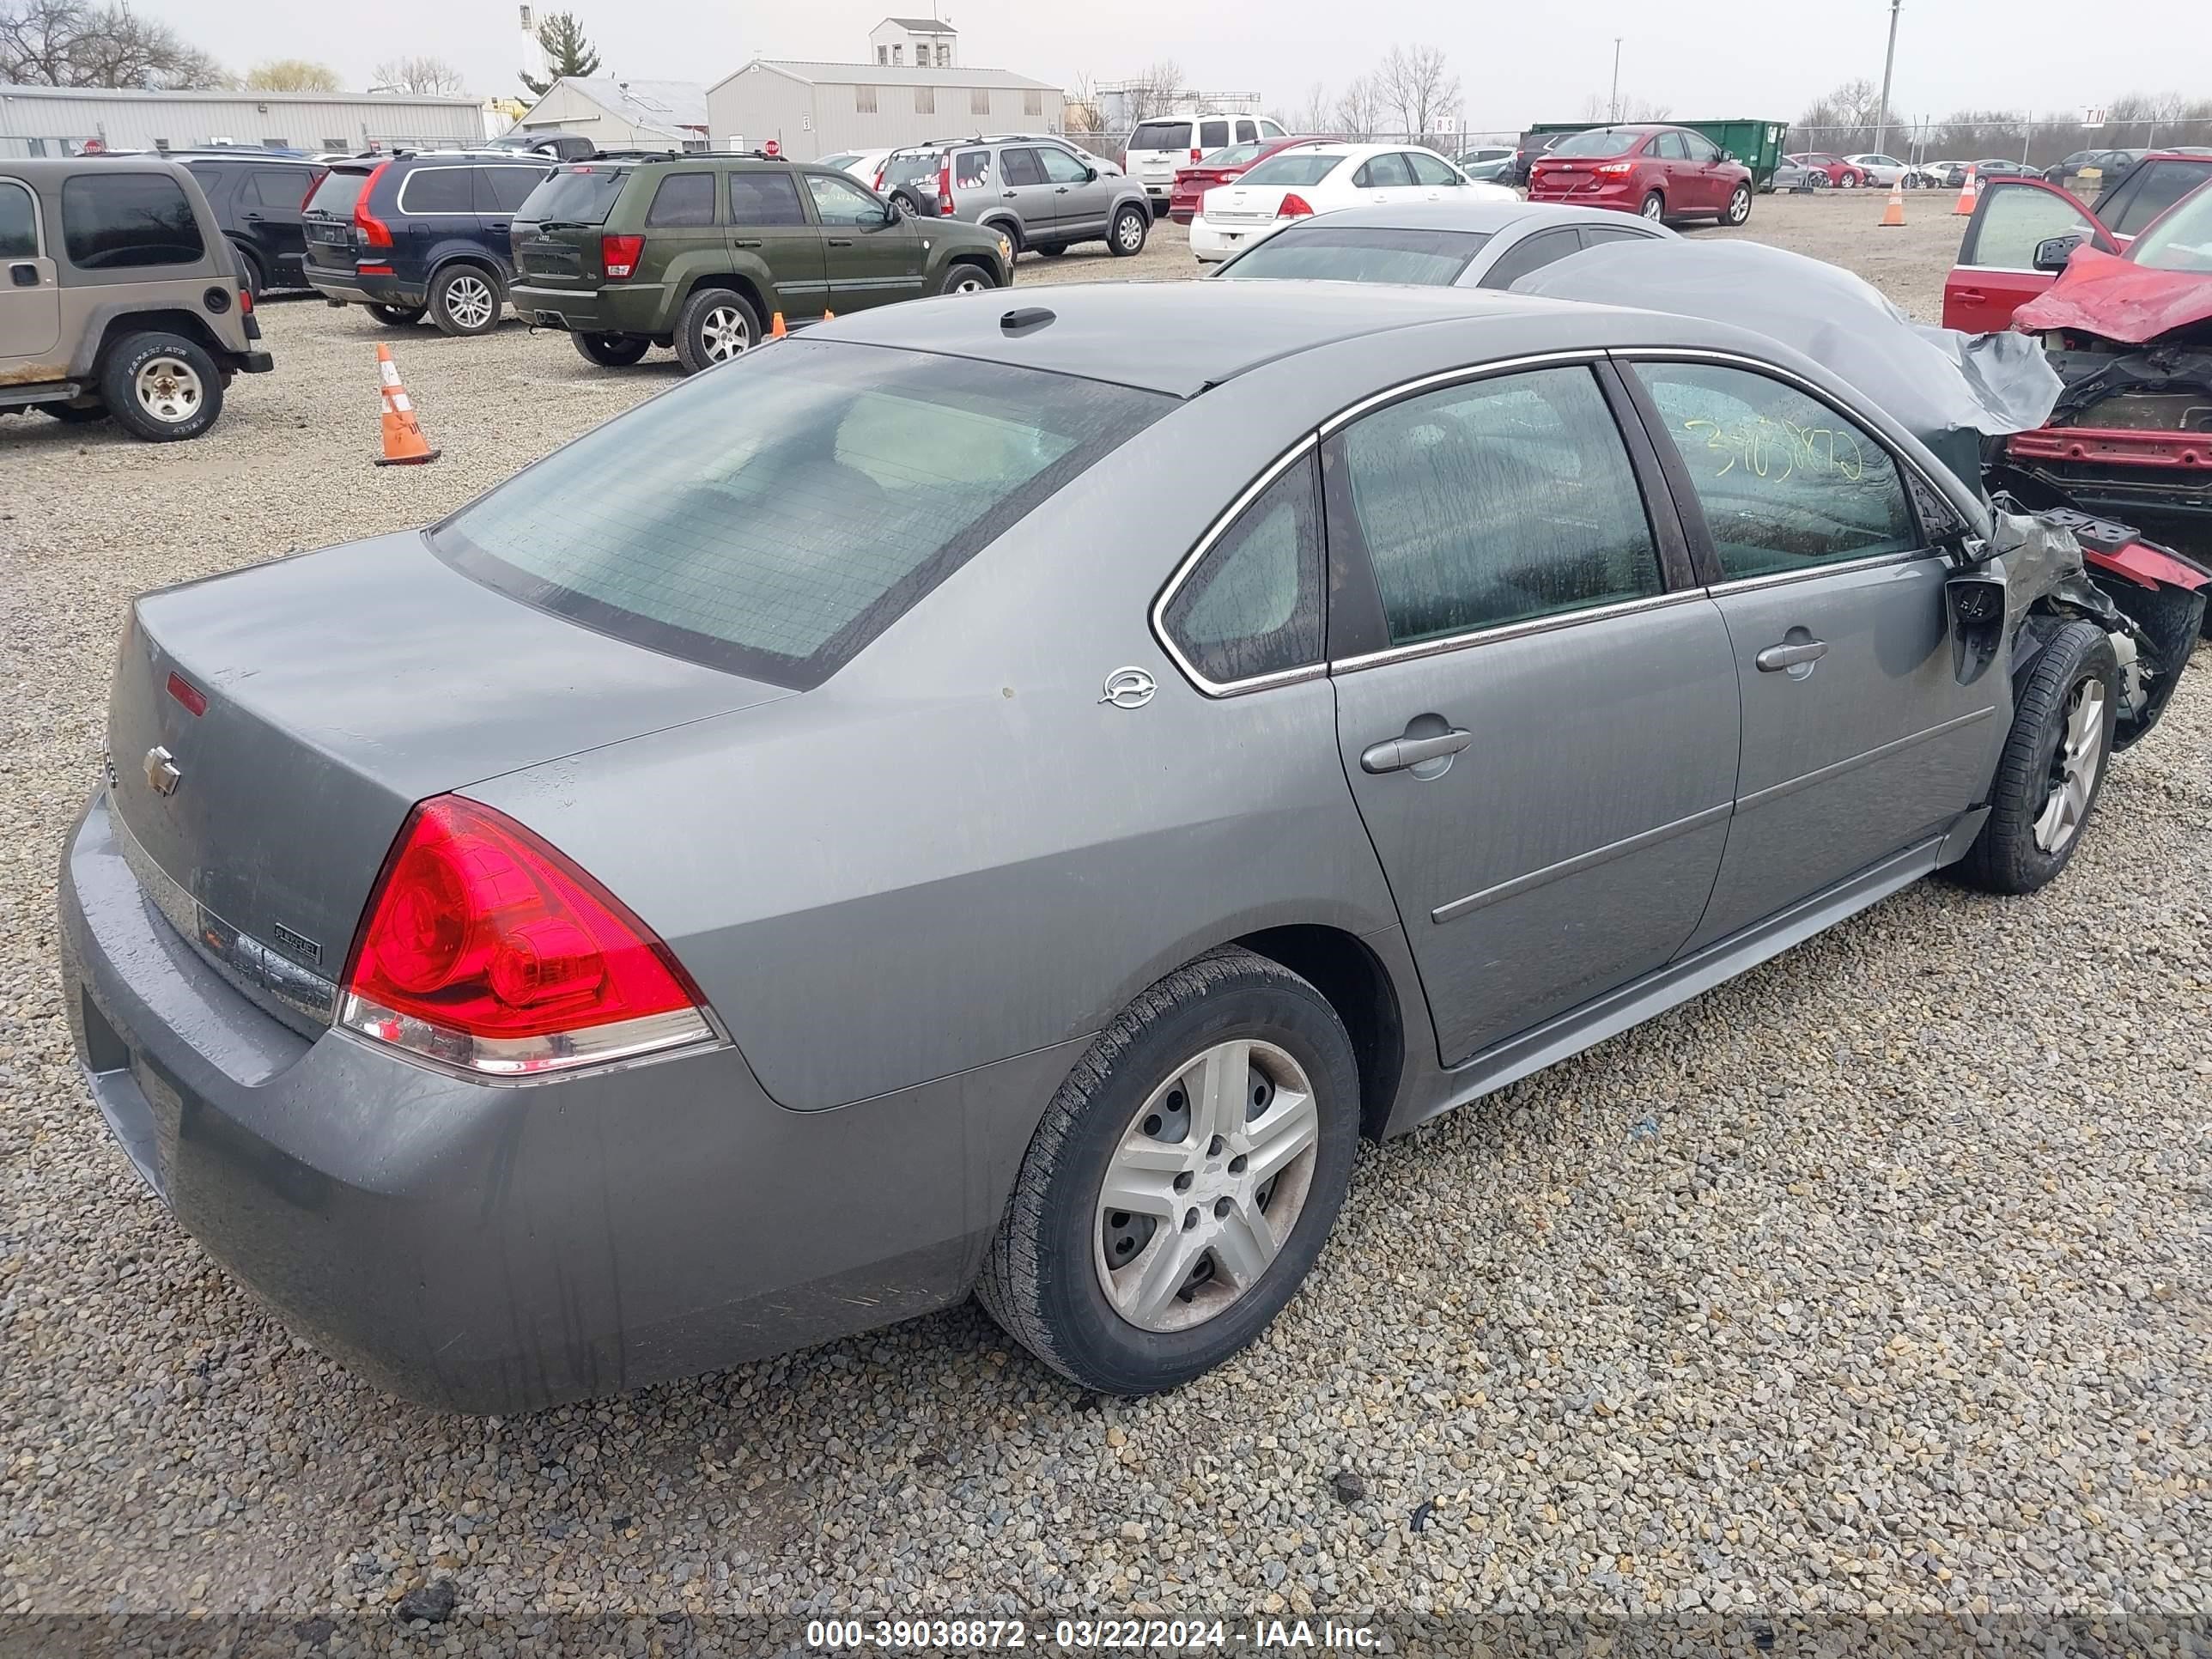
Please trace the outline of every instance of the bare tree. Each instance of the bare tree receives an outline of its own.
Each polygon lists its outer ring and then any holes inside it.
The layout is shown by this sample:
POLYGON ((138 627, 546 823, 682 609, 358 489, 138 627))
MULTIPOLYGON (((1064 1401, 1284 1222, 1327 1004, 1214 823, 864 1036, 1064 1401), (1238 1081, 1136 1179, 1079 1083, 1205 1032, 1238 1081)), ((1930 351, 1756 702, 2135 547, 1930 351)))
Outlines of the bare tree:
POLYGON ((1093 76, 1079 73, 1062 101, 1063 130, 1070 133, 1098 133, 1103 130, 1093 76))
POLYGON ((1317 81, 1310 84, 1303 100, 1294 112, 1294 118, 1285 125, 1293 131, 1307 134, 1321 134, 1330 131, 1333 107, 1324 84, 1317 81))
POLYGON ((1170 58, 1156 61, 1127 85, 1126 94, 1127 114, 1132 125, 1170 112, 1183 92, 1183 75, 1179 64, 1170 58))
POLYGON ((134 15, 124 3, 100 5, 84 0, 0 0, 0 82, 62 87, 153 89, 207 89, 228 85, 228 77, 211 55, 189 45, 167 25, 134 15))
POLYGON ((1880 98, 1875 83, 1862 76, 1842 83, 1809 105, 1799 116, 1796 127, 1809 133, 1810 142, 1826 151, 1850 153, 1870 149, 1880 98))
POLYGON ((1459 77, 1450 70, 1443 51, 1435 46, 1393 47, 1375 74, 1376 96, 1382 106, 1395 112, 1402 133, 1425 143, 1437 117, 1456 110, 1462 94, 1459 77))
POLYGON ((289 58, 267 61, 254 65, 239 82, 243 88, 258 91, 334 93, 342 89, 338 73, 327 66, 303 59, 289 58))
POLYGON ((446 60, 433 55, 410 55, 378 63, 373 72, 375 87, 423 96, 459 96, 465 94, 465 82, 462 71, 446 60))
POLYGON ((1364 142, 1373 136, 1380 122, 1382 100, 1375 76, 1370 73, 1354 76, 1338 96, 1335 110, 1335 124, 1348 139, 1364 142))

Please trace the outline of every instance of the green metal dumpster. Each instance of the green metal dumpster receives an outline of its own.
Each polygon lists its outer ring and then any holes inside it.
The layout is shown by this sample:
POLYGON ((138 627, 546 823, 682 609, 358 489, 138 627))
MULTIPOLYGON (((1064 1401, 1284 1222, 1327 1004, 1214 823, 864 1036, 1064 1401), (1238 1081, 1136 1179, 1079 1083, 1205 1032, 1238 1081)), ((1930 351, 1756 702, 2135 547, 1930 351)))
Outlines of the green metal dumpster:
POLYGON ((1763 192, 1770 187, 1787 128, 1786 123, 1743 118, 1674 122, 1705 137, 1752 170, 1755 189, 1763 192))

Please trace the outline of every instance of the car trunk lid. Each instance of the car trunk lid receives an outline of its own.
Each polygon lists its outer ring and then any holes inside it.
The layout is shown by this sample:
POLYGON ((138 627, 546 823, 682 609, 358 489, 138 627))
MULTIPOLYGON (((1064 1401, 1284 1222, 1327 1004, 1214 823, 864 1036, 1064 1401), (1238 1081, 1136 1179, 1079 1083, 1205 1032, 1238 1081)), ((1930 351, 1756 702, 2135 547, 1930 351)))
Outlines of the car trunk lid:
POLYGON ((296 1026, 313 1020, 313 980, 337 980, 370 888, 411 805, 425 798, 593 747, 793 694, 614 640, 502 596, 448 568, 410 531, 143 596, 125 632, 111 696, 107 732, 109 793, 151 899, 221 967, 291 981, 295 995, 255 999, 296 1026))
POLYGON ((1275 219, 1290 187, 1283 185, 1245 185, 1241 184, 1218 187, 1203 198, 1204 211, 1210 222, 1271 222, 1275 219))
POLYGON ((536 286, 593 288, 606 278, 603 240, 606 223, 631 168, 599 162, 578 164, 559 169, 538 185, 516 214, 511 228, 511 246, 521 276, 536 286))

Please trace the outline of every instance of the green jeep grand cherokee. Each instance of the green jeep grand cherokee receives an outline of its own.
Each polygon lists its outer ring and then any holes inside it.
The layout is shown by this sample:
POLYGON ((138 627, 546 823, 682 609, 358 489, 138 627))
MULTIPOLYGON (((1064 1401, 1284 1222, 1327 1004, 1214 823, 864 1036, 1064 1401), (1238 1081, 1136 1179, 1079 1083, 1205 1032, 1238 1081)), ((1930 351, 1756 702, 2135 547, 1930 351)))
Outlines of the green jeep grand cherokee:
POLYGON ((761 340, 775 314, 793 324, 915 296, 1002 287, 1012 282, 1012 248, 999 232, 957 221, 908 218, 843 173, 755 155, 685 155, 663 158, 596 159, 561 167, 536 189, 515 215, 510 233, 518 278, 509 295, 517 313, 539 325, 568 330, 584 356, 605 368, 635 365, 653 344, 673 347, 686 372, 698 372, 761 340))

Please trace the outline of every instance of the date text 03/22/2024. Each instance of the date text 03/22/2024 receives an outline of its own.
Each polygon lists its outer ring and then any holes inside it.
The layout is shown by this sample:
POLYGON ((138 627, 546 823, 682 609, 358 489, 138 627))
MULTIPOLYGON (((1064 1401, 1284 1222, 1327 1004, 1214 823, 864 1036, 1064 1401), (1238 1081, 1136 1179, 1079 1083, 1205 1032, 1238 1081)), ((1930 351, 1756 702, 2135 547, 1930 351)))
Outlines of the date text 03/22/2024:
POLYGON ((806 1628, 806 1646, 813 1650, 907 1650, 1046 1648, 1072 1651, 1167 1652, 1229 1650, 1263 1655, 1305 1651, 1387 1652, 1390 1644, 1368 1626, 1327 1620, 1255 1619, 1242 1624, 1220 1620, 1059 1619, 1048 1624, 1018 1620, 812 1620, 806 1628))

